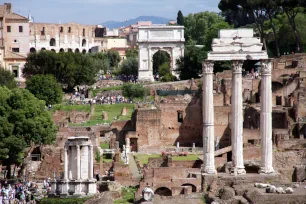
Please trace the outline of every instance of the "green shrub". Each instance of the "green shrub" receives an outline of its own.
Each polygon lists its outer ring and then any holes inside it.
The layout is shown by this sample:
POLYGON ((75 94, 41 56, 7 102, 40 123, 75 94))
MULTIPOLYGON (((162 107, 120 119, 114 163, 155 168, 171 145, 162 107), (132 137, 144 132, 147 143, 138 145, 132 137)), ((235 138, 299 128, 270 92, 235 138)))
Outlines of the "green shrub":
POLYGON ((144 87, 144 86, 140 84, 135 84, 127 83, 123 85, 123 94, 125 97, 136 98, 143 98, 145 96, 149 94, 149 90, 144 87))

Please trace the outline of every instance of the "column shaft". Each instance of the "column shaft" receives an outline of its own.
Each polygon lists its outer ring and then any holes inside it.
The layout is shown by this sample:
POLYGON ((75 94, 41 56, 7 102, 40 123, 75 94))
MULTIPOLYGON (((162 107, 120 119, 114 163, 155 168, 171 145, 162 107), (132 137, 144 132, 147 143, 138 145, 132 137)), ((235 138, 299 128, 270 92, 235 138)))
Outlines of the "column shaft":
POLYGON ((203 167, 202 171, 203 173, 214 174, 216 173, 215 167, 214 154, 214 114, 213 91, 213 66, 214 66, 213 62, 207 61, 203 63, 203 84, 202 88, 203 92, 203 144, 203 167))
POLYGON ((261 168, 259 172, 259 173, 268 174, 274 173, 274 170, 272 164, 273 157, 272 153, 273 149, 272 140, 272 96, 271 79, 272 63, 269 61, 262 61, 261 72, 261 106, 260 123, 261 145, 261 168))
POLYGON ((242 70, 243 62, 241 61, 233 61, 232 74, 232 90, 231 103, 232 107, 231 128, 231 133, 232 155, 232 160, 233 166, 232 173, 237 174, 246 174, 245 170, 243 158, 243 111, 242 88, 242 70))
POLYGON ((81 161, 80 154, 80 146, 78 145, 76 146, 77 150, 77 180, 78 180, 82 177, 80 176, 81 174, 81 170, 80 159, 81 161))
POLYGON ((94 157, 93 152, 93 147, 91 144, 89 147, 90 152, 89 150, 90 154, 89 161, 89 179, 93 179, 93 155, 94 157))
POLYGON ((67 180, 68 180, 68 151, 69 147, 65 146, 64 149, 64 179, 67 180))

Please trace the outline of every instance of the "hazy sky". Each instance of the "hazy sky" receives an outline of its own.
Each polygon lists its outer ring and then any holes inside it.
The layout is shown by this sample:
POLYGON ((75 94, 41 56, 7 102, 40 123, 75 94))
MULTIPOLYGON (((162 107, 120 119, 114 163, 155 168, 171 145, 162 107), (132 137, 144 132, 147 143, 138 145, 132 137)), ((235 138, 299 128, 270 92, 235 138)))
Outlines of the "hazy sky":
POLYGON ((123 21, 143 15, 151 15, 165 17, 175 20, 178 10, 182 11, 184 15, 202 11, 218 11, 217 7, 219 0, 0 0, 0 4, 7 2, 12 3, 13 11, 16 13, 27 16, 30 10, 32 16, 35 18, 35 22, 50 22, 57 23, 61 21, 62 23, 73 22, 85 24, 98 24, 110 20, 123 21))

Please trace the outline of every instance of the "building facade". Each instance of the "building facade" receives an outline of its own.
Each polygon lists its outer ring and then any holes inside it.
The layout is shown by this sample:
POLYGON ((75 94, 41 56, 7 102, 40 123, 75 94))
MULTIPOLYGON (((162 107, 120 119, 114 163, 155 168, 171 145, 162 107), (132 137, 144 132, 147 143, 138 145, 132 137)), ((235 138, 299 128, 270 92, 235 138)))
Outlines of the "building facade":
POLYGON ((30 40, 29 35, 29 22, 27 18, 12 12, 12 6, 10 3, 6 3, 0 6, 0 65, 6 69, 10 70, 15 76, 17 81, 24 81, 24 78, 22 76, 22 70, 26 61, 27 53, 28 53, 30 40))

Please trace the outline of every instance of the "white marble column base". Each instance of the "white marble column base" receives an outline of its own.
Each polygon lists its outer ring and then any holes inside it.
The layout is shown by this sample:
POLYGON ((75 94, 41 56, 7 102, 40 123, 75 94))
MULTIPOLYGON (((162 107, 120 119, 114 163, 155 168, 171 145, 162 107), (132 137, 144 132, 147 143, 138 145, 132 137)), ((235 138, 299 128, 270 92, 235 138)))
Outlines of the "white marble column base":
POLYGON ((243 175, 246 174, 245 168, 241 168, 235 167, 237 168, 232 168, 231 171, 231 175, 237 175, 235 174, 239 175, 243 175))
POLYGON ((206 167, 202 169, 202 173, 207 174, 211 174, 216 175, 217 173, 217 171, 213 168, 215 167, 208 168, 210 167, 206 167))
POLYGON ((274 171, 273 167, 261 167, 259 171, 259 174, 275 174, 275 169, 274 171))

